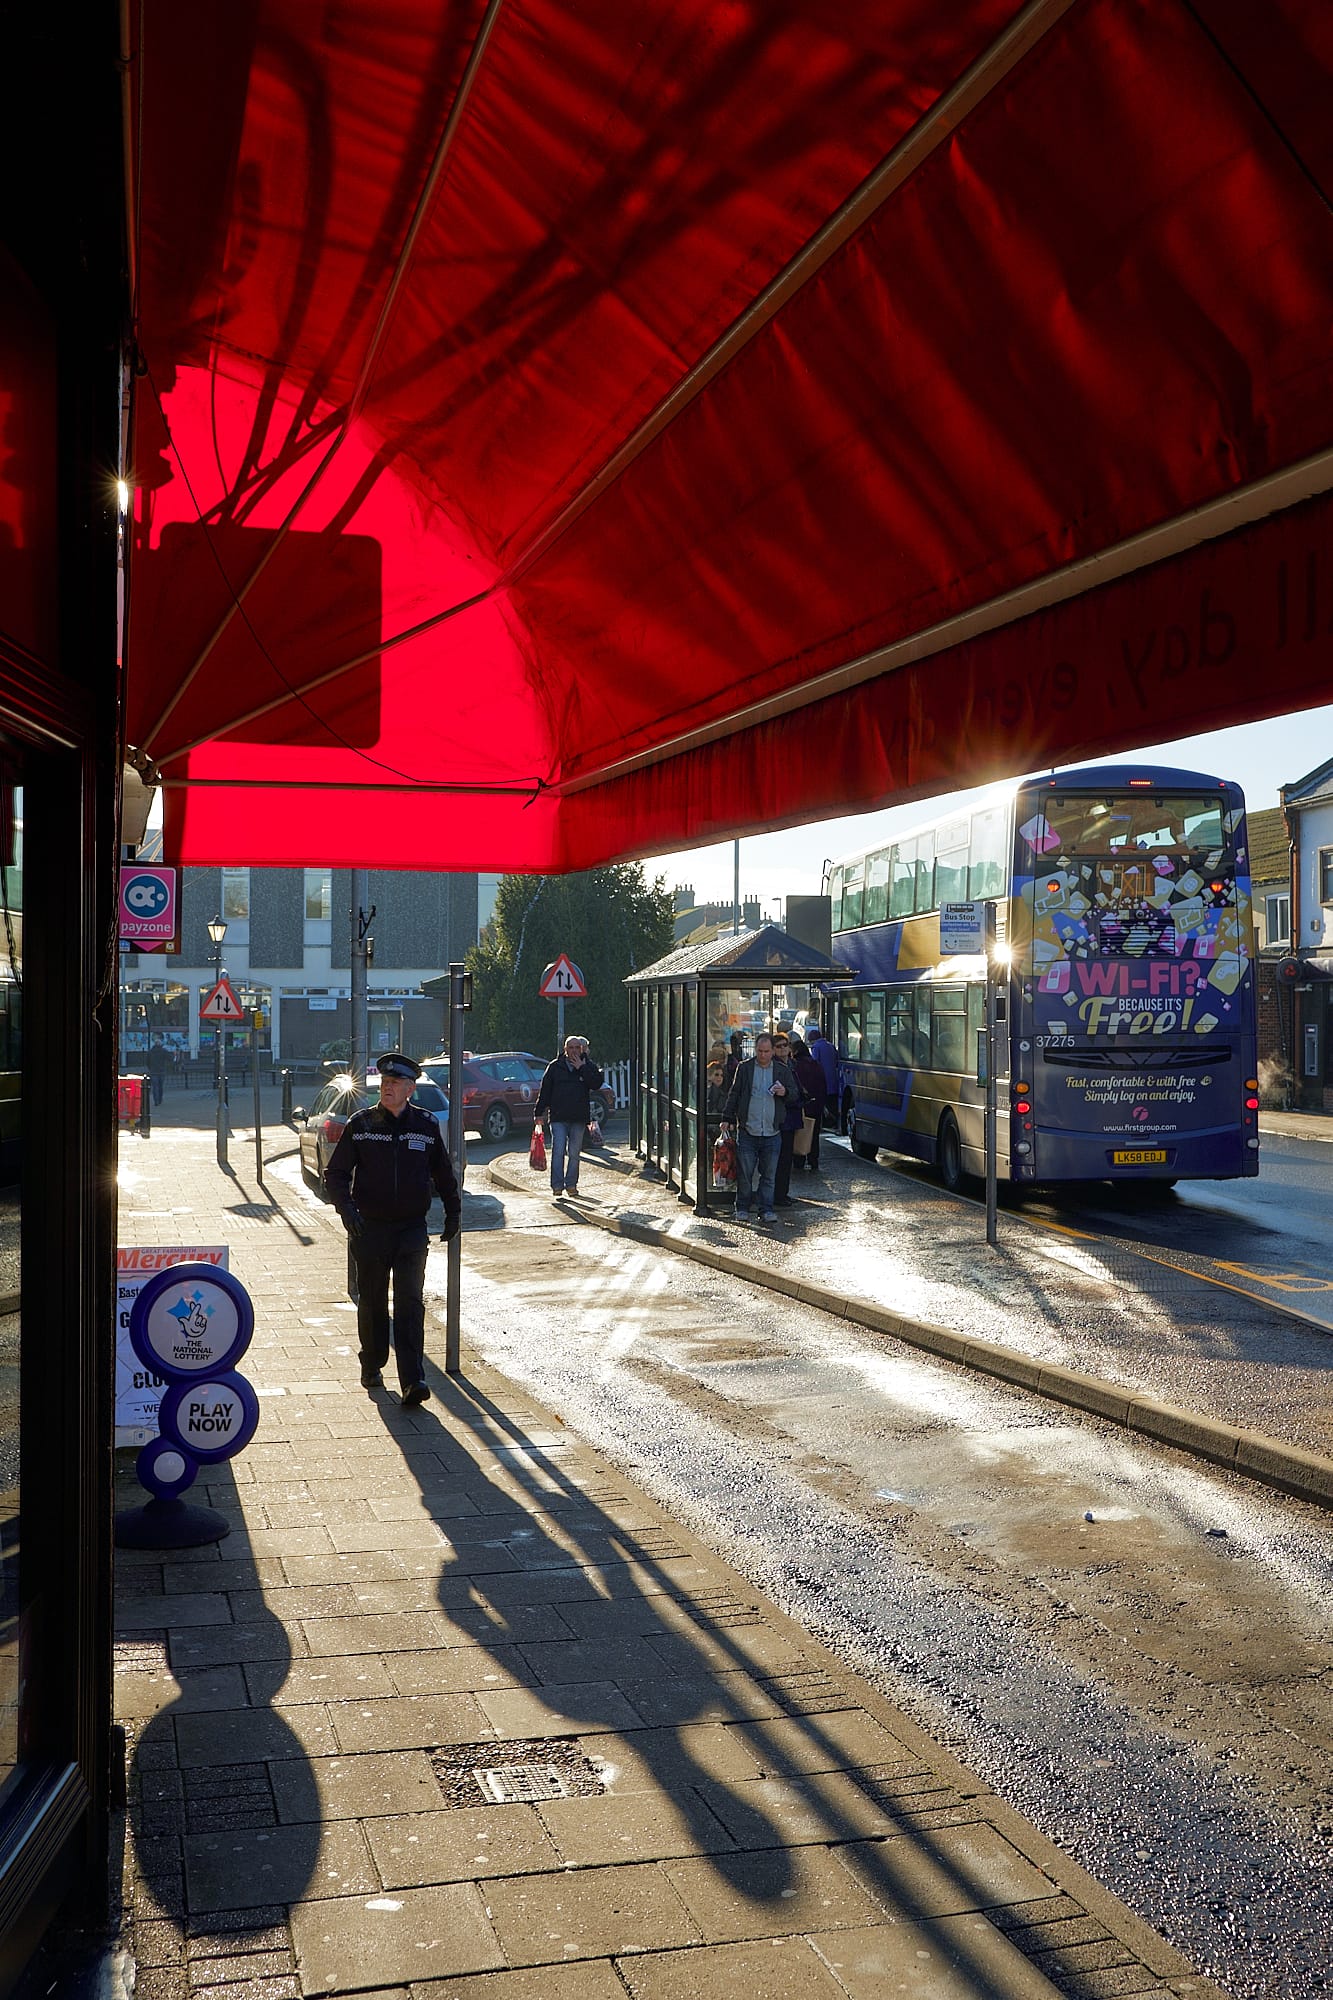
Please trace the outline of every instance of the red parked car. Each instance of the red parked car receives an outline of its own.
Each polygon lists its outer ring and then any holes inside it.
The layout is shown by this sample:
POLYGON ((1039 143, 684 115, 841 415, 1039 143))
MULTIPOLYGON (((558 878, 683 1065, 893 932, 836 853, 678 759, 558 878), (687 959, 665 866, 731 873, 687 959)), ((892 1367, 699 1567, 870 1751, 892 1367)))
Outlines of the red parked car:
MULTIPOLYGON (((507 1138, 514 1127, 529 1131, 534 1121, 536 1100, 547 1060, 529 1052, 508 1051, 479 1054, 464 1052, 462 1102, 465 1129, 478 1131, 487 1139, 498 1142, 507 1138)), ((425 1057, 423 1061, 423 1079, 429 1078, 449 1091, 449 1062, 443 1057, 425 1057)))

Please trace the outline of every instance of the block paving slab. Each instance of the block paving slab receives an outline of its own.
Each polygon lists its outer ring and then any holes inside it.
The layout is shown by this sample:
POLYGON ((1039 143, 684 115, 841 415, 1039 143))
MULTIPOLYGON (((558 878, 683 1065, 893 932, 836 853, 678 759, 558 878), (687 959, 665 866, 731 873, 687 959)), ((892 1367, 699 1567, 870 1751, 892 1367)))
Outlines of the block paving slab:
MULTIPOLYGON (((123 1551, 119 1566, 116 1711, 129 1745, 124 1944, 137 1965, 136 2000, 295 2000, 355 1993, 371 2000, 802 2000, 1028 2000, 1099 1993, 1226 2000, 1172 1948, 710 1550, 515 1386, 469 1357, 457 1378, 430 1367, 431 1402, 405 1415, 393 1395, 360 1390, 342 1234, 279 1173, 253 1179, 253 1149, 236 1135, 230 1175, 218 1169, 206 1098, 124 1143, 121 1243, 223 1242, 256 1303, 256 1337, 242 1368, 262 1393, 260 1436, 238 1461, 208 1470, 206 1495, 231 1524, 222 1541, 189 1551, 123 1551), (450 1750, 536 1785, 539 1795, 496 1805, 450 1750), (540 1796, 548 1768, 579 1773, 578 1796, 540 1796)), ((129 1454, 119 1455, 118 1505, 141 1504, 129 1454)), ((265 1134, 271 1156, 294 1150, 278 1127, 265 1134)))

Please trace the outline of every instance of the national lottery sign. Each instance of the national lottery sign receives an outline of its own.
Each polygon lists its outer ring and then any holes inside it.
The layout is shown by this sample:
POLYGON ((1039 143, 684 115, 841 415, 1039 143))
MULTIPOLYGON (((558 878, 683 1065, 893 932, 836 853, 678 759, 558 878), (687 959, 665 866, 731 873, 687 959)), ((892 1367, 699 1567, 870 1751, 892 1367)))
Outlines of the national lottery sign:
POLYGON ((159 1499, 175 1499, 193 1481, 199 1465, 220 1462, 243 1450, 256 1433, 261 1409, 253 1387, 234 1370, 253 1336, 254 1312, 248 1293, 234 1276, 210 1263, 181 1264, 158 1272, 145 1283, 130 1311, 129 1340, 142 1365, 166 1381, 159 1416, 160 1436, 145 1446, 136 1464, 140 1481, 159 1499))

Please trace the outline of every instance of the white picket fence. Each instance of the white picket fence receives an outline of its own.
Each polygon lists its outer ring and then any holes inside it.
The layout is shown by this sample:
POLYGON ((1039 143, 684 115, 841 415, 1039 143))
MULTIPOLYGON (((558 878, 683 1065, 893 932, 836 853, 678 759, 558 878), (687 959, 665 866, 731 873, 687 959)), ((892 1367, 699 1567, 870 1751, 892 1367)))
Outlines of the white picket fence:
POLYGON ((621 1110, 627 1108, 630 1100, 630 1064, 627 1059, 620 1062, 603 1065, 604 1086, 614 1091, 616 1109, 621 1110))

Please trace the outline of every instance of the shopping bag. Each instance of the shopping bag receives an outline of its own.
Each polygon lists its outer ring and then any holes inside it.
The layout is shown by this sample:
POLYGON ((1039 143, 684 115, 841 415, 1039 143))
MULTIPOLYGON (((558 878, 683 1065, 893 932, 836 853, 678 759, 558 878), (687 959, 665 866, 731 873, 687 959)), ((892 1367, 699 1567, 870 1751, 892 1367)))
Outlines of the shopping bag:
POLYGON ((793 1153, 797 1156, 806 1156, 810 1153, 815 1127, 815 1119, 807 1113, 803 1119, 802 1129, 793 1136, 793 1153))
POLYGON ((543 1129, 539 1123, 534 1125, 529 1152, 529 1163, 531 1168, 540 1171, 546 1169, 547 1159, 543 1129))
POLYGON ((735 1144, 730 1135, 720 1133, 714 1145, 712 1167, 712 1186, 715 1191, 725 1191, 735 1187, 737 1171, 737 1153, 735 1144))

